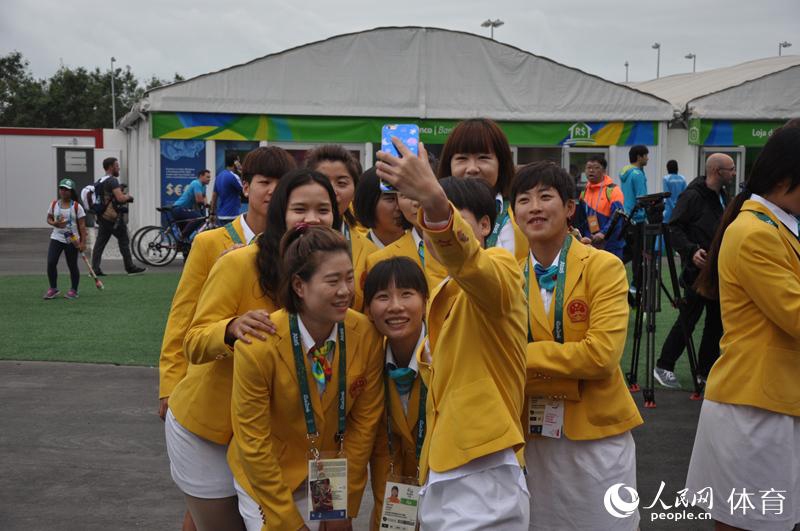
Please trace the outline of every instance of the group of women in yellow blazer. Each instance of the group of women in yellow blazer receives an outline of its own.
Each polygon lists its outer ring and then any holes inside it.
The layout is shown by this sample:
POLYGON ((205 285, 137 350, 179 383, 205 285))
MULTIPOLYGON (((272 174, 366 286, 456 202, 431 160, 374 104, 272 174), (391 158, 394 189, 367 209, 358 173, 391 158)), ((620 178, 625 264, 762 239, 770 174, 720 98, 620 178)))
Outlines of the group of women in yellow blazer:
MULTIPOLYGON (((351 155, 338 145, 312 150, 303 169, 293 170, 293 160, 278 148, 259 148, 246 157, 242 175, 250 201, 248 213, 226 227, 198 235, 176 292, 162 347, 160 396, 172 476, 187 498, 185 529, 348 529, 359 510, 369 473, 373 492, 372 527, 378 529, 389 478, 411 477, 421 485, 418 518, 422 529, 637 529, 638 513, 618 519, 603 509, 603 495, 614 484, 636 487, 635 449, 630 430, 643 422, 618 368, 628 330, 627 281, 623 264, 612 255, 580 243, 568 233, 568 221, 574 212, 574 181, 553 163, 533 163, 515 172, 508 143, 499 126, 487 119, 460 122, 445 144, 436 177, 422 145, 417 158, 398 143, 399 158, 381 152, 374 171, 359 184, 360 168, 351 155), (346 519, 316 521, 309 499, 309 470, 324 456, 346 458, 346 519), (376 189, 379 177, 399 190, 390 197, 376 189), (349 209, 356 195, 355 209, 366 228, 360 226, 349 209), (391 220, 407 230, 392 231, 391 220)), ((751 320, 770 319, 770 354, 758 363, 766 386, 797 376, 799 243, 766 208, 749 205, 777 226, 773 238, 787 256, 757 252, 760 268, 787 292, 783 312, 759 310, 758 301, 737 311, 751 320)), ((797 401, 787 386, 773 392, 720 382, 712 371, 708 387, 723 404, 729 394, 761 397, 746 404, 776 412, 795 423, 780 433, 793 436, 795 471, 800 456, 797 401)), ((750 190, 773 198, 787 212, 797 216, 798 165, 769 178, 754 170, 750 190)), ((726 381, 741 377, 753 330, 727 333, 730 344, 719 361, 726 381)), ((726 262, 725 242, 719 255, 722 308, 742 301, 725 291, 740 271, 726 262)), ((719 442, 706 435, 707 451, 714 453, 719 442)), ((719 461, 718 467, 736 469, 735 461, 719 461)), ((705 405, 695 454, 707 413, 705 405)))

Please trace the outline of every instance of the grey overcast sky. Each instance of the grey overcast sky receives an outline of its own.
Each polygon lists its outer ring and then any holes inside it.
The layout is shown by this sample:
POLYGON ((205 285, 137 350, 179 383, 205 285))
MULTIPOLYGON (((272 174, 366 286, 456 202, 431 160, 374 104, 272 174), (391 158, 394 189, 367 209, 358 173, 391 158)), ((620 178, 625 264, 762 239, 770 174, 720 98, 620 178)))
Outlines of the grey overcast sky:
POLYGON ((617 82, 625 80, 624 61, 630 62, 630 81, 642 81, 656 77, 656 52, 650 45, 661 42, 661 76, 691 71, 691 61, 683 57, 690 52, 696 53, 698 71, 776 55, 779 41, 793 42, 786 54, 800 54, 800 0, 518 0, 475 1, 471 0, 407 0, 399 2, 340 0, 276 1, 240 0, 140 0, 135 2, 114 0, 0 0, 0 56, 17 49, 28 59, 35 77, 49 77, 60 65, 108 68, 110 56, 116 56, 118 66, 130 65, 137 77, 171 77, 174 72, 190 77, 234 65, 295 46, 341 34, 384 26, 430 26, 489 35, 479 24, 488 18, 500 18, 506 24, 495 30, 495 39, 617 82))

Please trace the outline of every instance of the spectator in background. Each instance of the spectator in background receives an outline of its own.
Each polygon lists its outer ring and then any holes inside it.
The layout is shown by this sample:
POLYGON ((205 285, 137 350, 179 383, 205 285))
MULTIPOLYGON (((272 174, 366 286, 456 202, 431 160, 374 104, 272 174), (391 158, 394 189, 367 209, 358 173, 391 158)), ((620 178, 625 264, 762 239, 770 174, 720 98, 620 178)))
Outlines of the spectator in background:
POLYGON ((66 295, 67 299, 78 299, 78 286, 80 278, 78 267, 78 253, 85 249, 86 240, 85 211, 77 200, 74 181, 70 179, 63 179, 59 182, 58 199, 52 202, 47 213, 47 223, 53 227, 50 239, 47 261, 47 273, 50 287, 44 296, 44 300, 51 300, 58 296, 60 292, 57 287, 57 266, 61 253, 64 253, 70 273, 71 287, 66 295))
POLYGON ((663 177, 663 191, 670 192, 671 196, 665 200, 664 223, 668 223, 681 193, 688 187, 684 176, 678 173, 678 164, 676 160, 669 160, 666 165, 668 174, 663 177))
POLYGON ((615 185, 610 177, 606 174, 607 162, 602 156, 592 156, 587 161, 585 168, 588 182, 585 189, 580 193, 579 204, 585 211, 586 226, 581 229, 582 234, 589 236, 595 247, 602 248, 622 259, 622 255, 625 243, 621 233, 622 223, 618 223, 613 234, 608 234, 614 212, 624 209, 624 197, 621 189, 615 185))
POLYGON ((640 262, 638 258, 641 253, 641 239, 639 235, 639 224, 646 222, 646 214, 644 209, 640 209, 633 215, 638 196, 648 195, 647 179, 643 168, 648 163, 649 151, 645 145, 634 145, 629 151, 629 164, 624 167, 619 174, 624 200, 624 209, 626 214, 631 217, 628 232, 625 236, 625 256, 622 261, 626 263, 631 259, 633 274, 630 288, 629 301, 636 301, 636 292, 640 282, 640 262))
POLYGON ((239 155, 235 153, 227 153, 225 162, 226 168, 217 175, 215 180, 210 207, 211 213, 216 215, 220 223, 224 225, 239 216, 241 208, 243 192, 243 188, 240 177, 233 170, 238 170, 240 166, 239 155))
POLYGON ((204 214, 204 210, 206 206, 206 188, 210 181, 210 171, 207 169, 202 169, 198 174, 197 178, 184 188, 182 195, 174 202, 172 212, 175 219, 179 221, 186 220, 192 220, 182 224, 182 234, 185 238, 203 223, 204 214))
MULTIPOLYGON (((669 225, 672 244, 681 255, 683 266, 681 281, 686 290, 685 304, 681 312, 691 333, 705 308, 706 314, 704 329, 698 356, 698 377, 705 381, 720 352, 719 345, 723 330, 722 326, 719 301, 705 298, 696 292, 692 286, 700 273, 707 266, 707 253, 728 202, 723 187, 733 181, 736 175, 734 162, 727 154, 715 153, 706 160, 706 175, 697 177, 679 197, 669 225)), ((685 348, 685 341, 679 319, 673 326, 663 345, 661 355, 654 370, 655 379, 664 387, 681 388, 674 372, 675 363, 685 348)))
POLYGON ((134 265, 131 252, 126 220, 127 210, 127 204, 133 202, 133 196, 123 192, 119 179, 120 164, 117 158, 110 157, 103 160, 103 167, 107 175, 95 184, 94 201, 102 204, 102 214, 97 216, 98 231, 92 254, 92 268, 97 276, 105 276, 99 267, 104 250, 112 234, 117 240, 120 252, 123 259, 125 270, 130 275, 141 274, 145 269, 134 265))

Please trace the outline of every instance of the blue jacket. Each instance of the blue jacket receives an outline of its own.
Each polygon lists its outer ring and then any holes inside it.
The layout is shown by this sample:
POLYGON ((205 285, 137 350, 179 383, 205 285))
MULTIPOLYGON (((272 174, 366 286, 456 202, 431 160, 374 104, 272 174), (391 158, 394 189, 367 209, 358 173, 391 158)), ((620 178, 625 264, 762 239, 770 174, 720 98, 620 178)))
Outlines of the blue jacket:
MULTIPOLYGON (((625 211, 629 216, 636 204, 636 198, 648 194, 647 185, 647 180, 644 171, 633 164, 624 166, 619 175, 624 199, 624 207, 625 211)), ((646 219, 646 215, 643 209, 640 209, 632 219, 634 223, 644 222, 646 219)))

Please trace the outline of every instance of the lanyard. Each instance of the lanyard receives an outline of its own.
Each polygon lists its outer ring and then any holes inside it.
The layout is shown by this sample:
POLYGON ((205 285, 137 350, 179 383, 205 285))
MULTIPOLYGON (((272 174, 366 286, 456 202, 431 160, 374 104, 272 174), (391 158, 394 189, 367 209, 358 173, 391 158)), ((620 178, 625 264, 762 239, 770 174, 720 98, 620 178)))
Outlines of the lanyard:
POLYGON ((345 219, 342 223, 342 233, 348 244, 348 248, 351 259, 352 259, 352 248, 351 233, 350 228, 345 219))
MULTIPOLYGON (((560 343, 564 343, 563 320, 563 307, 566 273, 566 264, 568 251, 572 242, 572 237, 569 233, 565 239, 563 246, 560 253, 558 267, 558 276, 555 293, 554 302, 554 323, 553 336, 555 340, 560 343)), ((524 268, 524 281, 525 295, 528 313, 528 341, 533 342, 530 324, 530 304, 529 300, 530 274, 531 260, 529 255, 524 268)))
POLYGON ((498 216, 491 234, 486 239, 486 248, 490 248, 496 246, 501 231, 508 221, 509 217, 508 211, 509 207, 509 203, 507 200, 503 200, 498 216))
POLYGON ((242 240, 235 229, 232 221, 224 226, 226 230, 232 239, 234 244, 243 244, 242 240))
MULTIPOLYGON (((312 446, 319 435, 316 425, 308 383, 303 350, 301 344, 300 333, 296 314, 290 314, 290 331, 296 371, 301 393, 301 401, 307 428, 307 436, 312 442, 312 446)), ((338 389, 338 430, 336 436, 337 442, 342 446, 344 437, 346 417, 345 411, 346 407, 346 347, 344 322, 337 323, 338 335, 339 362, 338 389)))
MULTIPOLYGON (((424 382, 420 381, 420 393, 418 409, 418 418, 416 434, 416 445, 415 452, 417 461, 419 461, 424 441, 426 430, 426 410, 427 388, 424 382)), ((391 421, 390 395, 389 388, 390 384, 389 379, 388 370, 385 375, 385 407, 387 419, 387 435, 390 463, 390 473, 393 473, 394 464, 393 459, 394 454, 393 451, 391 421)), ((418 374, 416 378, 421 378, 418 374)))

